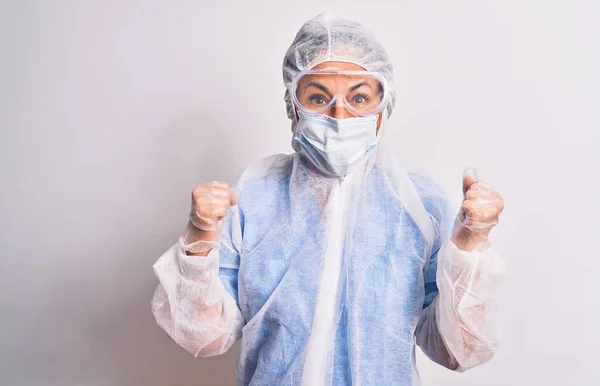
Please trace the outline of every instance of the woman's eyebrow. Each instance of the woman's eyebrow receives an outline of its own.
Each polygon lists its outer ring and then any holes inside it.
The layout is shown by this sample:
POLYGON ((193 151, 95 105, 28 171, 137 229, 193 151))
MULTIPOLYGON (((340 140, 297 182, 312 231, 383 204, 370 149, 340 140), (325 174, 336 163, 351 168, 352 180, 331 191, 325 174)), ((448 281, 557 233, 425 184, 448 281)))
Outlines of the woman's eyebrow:
POLYGON ((328 94, 331 95, 330 91, 324 86, 321 84, 313 82, 311 82, 306 86, 304 90, 308 89, 311 86, 315 87, 328 94))
POLYGON ((354 91, 359 88, 366 85, 367 86, 372 89, 372 87, 369 83, 365 81, 357 84, 351 87, 350 90, 351 92, 354 91))

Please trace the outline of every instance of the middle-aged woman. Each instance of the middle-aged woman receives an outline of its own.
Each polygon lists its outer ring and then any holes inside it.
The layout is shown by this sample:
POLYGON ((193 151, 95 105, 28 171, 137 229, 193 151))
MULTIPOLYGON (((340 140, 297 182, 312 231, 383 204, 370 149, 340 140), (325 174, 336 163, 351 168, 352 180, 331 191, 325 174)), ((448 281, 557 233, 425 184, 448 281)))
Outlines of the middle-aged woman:
POLYGON ((241 353, 237 365, 239 385, 412 385, 420 383, 415 366, 415 342, 433 361, 460 372, 490 360, 497 348, 493 295, 505 270, 503 261, 491 248, 488 236, 504 206, 501 196, 490 186, 468 173, 463 177, 464 199, 456 216, 439 185, 382 146, 387 120, 394 107, 393 68, 382 46, 359 24, 322 14, 303 25, 286 54, 283 67, 288 115, 292 121, 294 154, 271 156, 246 169, 235 189, 222 182, 203 183, 193 190, 191 218, 184 235, 153 266, 160 282, 151 305, 158 324, 180 345, 197 357, 222 354, 241 338, 241 353))

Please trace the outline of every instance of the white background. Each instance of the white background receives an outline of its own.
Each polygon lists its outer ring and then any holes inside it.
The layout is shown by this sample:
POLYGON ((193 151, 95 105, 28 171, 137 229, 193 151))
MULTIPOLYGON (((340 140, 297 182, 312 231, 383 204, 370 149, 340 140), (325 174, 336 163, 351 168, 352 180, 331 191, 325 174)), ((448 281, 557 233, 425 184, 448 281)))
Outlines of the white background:
POLYGON ((284 53, 303 22, 326 9, 341 11, 360 20, 379 37, 395 64, 398 99, 386 139, 400 153, 426 167, 445 186, 457 207, 460 202, 461 169, 471 164, 506 197, 506 210, 494 235, 495 244, 509 262, 509 272, 499 297, 503 346, 491 363, 460 375, 418 358, 424 385, 600 385, 600 303, 598 299, 600 192, 598 181, 600 132, 600 4, 596 1, 397 1, 395 5, 268 1, 231 3, 210 1, 11 1, 0 4, 0 195, 0 385, 156 386, 234 385, 236 349, 222 357, 196 360, 174 344, 154 323, 149 304, 155 285, 151 265, 177 238, 187 222, 190 190, 198 183, 214 179, 234 181, 246 165, 271 153, 291 152, 289 123, 285 114, 281 68, 284 53))

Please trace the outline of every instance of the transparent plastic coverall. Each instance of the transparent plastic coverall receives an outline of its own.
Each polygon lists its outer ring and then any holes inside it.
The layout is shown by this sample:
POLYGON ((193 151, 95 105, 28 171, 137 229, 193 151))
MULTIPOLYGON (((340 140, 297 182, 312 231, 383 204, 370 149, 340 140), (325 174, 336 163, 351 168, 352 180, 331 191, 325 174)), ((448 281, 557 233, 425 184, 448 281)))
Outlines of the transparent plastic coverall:
MULTIPOLYGON (((239 203, 234 198, 223 222, 220 242, 191 242, 188 237, 191 224, 208 230, 222 226, 193 214, 187 233, 157 261, 153 269, 160 282, 151 304, 157 321, 173 340, 195 356, 203 357, 222 354, 241 338, 241 353, 237 365, 239 385, 420 385, 415 365, 415 341, 430 359, 460 372, 490 360, 498 346, 498 336, 494 326, 495 310, 492 296, 503 274, 504 263, 487 242, 471 252, 460 251, 450 240, 454 223, 463 224, 463 233, 496 225, 476 222, 452 211, 442 188, 422 173, 384 149, 381 143, 349 174, 340 179, 318 172, 294 140, 295 154, 271 156, 246 169, 236 186, 241 192, 239 203), (211 251, 207 256, 188 256, 185 251, 211 251)), ((321 15, 303 25, 285 57, 283 71, 287 90, 285 98, 294 133, 297 129, 297 111, 290 93, 295 75, 326 61, 352 62, 381 75, 389 87, 378 141, 385 132, 385 121, 393 107, 392 68, 382 46, 359 24, 321 15)), ((201 192, 215 202, 230 200, 228 187, 206 184, 201 192)))

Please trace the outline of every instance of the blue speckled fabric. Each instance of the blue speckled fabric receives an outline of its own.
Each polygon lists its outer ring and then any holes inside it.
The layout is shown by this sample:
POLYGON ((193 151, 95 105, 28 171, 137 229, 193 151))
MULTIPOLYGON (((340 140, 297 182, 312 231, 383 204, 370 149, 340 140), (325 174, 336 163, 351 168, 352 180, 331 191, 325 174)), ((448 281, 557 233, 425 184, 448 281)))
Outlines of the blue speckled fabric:
POLYGON ((244 174, 238 185, 242 191, 241 201, 226 219, 223 244, 220 250, 220 277, 226 289, 236 301, 245 319, 238 369, 239 383, 245 385, 300 385, 306 365, 316 353, 309 350, 309 340, 316 327, 326 331, 327 341, 318 343, 326 348, 323 379, 326 385, 408 385, 419 384, 415 366, 415 331, 425 309, 437 294, 436 277, 436 253, 448 230, 453 217, 442 189, 427 177, 378 158, 375 163, 345 180, 327 178, 313 172, 300 154, 273 156, 244 174), (317 300, 326 286, 335 291, 331 322, 323 321, 315 314, 317 300), (339 277, 331 284, 323 274, 333 238, 339 243, 339 277), (430 221, 431 229, 427 231, 414 222, 416 217, 430 221), (414 196, 407 190, 417 194, 422 207, 415 205, 414 196), (399 182, 399 175, 407 178, 399 182))

